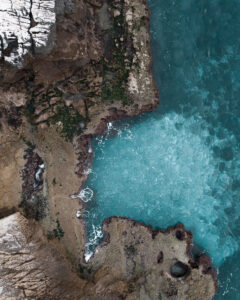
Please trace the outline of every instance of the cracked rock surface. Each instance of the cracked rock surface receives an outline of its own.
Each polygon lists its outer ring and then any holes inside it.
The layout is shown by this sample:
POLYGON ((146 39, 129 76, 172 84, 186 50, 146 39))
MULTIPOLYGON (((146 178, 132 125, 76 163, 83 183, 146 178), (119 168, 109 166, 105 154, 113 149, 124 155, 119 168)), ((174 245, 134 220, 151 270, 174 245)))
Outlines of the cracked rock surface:
POLYGON ((35 224, 28 221, 18 213, 17 213, 1 220, 0 221, 0 299, 16 300, 31 299, 79 299, 82 293, 82 289, 86 282, 77 277, 71 270, 71 266, 55 249, 44 237, 40 228, 35 224))
POLYGON ((15 66, 20 67, 22 66, 23 58, 29 51, 33 52, 38 51, 47 45, 49 36, 54 28, 56 18, 55 15, 55 0, 20 0, 16 1, 12 0, 2 0, 0 3, 0 47, 0 55, 3 60, 15 66))

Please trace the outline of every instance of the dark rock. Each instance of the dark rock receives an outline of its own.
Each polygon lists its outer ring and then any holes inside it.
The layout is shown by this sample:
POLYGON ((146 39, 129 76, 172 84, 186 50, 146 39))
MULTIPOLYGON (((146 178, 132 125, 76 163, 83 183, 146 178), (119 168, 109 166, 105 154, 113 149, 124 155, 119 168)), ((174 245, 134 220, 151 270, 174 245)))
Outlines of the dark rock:
POLYGON ((157 263, 159 264, 163 262, 163 258, 164 256, 162 251, 160 251, 158 256, 157 259, 157 263))
POLYGON ((184 240, 185 235, 183 234, 185 233, 179 230, 177 230, 176 233, 176 238, 180 240, 184 240))
POLYGON ((22 188, 22 201, 19 207, 23 208, 25 216, 29 218, 33 218, 37 220, 41 219, 45 216, 45 212, 47 205, 47 200, 43 194, 43 180, 42 176, 43 176, 44 169, 40 170, 43 172, 39 172, 39 178, 36 176, 39 169, 39 166, 43 165, 43 161, 41 157, 37 153, 33 151, 33 148, 29 147, 26 151, 24 158, 28 161, 26 161, 25 167, 22 171, 22 177, 23 181, 22 188))
POLYGON ((234 155, 234 154, 231 147, 226 147, 222 149, 221 152, 221 157, 226 161, 231 161, 233 159, 234 155))
POLYGON ((128 256, 132 256, 136 255, 136 251, 137 252, 134 246, 132 245, 128 246, 125 246, 125 251, 127 255, 128 256))
POLYGON ((177 262, 171 266, 171 270, 170 271, 172 276, 177 278, 182 277, 189 274, 190 272, 190 268, 185 264, 179 261, 177 262))

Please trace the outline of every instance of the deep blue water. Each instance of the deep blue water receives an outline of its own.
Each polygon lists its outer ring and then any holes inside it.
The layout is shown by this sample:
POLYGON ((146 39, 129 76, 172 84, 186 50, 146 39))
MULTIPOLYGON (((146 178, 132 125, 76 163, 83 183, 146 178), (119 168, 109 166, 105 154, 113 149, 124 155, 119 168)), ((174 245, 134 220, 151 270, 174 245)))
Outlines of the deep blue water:
POLYGON ((106 135, 95 140, 95 158, 92 172, 86 185, 94 191, 94 195, 87 207, 90 213, 87 219, 89 234, 88 248, 100 235, 99 226, 105 218, 114 215, 127 216, 151 225, 162 228, 181 222, 194 233, 194 241, 208 252, 219 272, 219 291, 216 299, 240 300, 240 282, 239 278, 240 264, 240 146, 240 0, 213 0, 209 1, 185 0, 148 0, 151 11, 151 30, 154 61, 153 68, 155 78, 160 92, 161 104, 155 112, 131 120, 110 124, 106 135))

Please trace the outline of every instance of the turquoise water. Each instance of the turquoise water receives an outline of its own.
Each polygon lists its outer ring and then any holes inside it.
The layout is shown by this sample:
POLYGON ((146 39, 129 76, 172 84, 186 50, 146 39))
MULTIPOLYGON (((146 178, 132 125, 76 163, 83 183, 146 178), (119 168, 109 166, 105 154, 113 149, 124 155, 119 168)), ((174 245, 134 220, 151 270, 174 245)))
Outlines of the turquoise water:
POLYGON ((231 0, 227 1, 214 0, 210 1, 184 0, 178 1, 148 0, 152 12, 151 21, 151 29, 154 60, 153 71, 160 93, 162 103, 155 112, 130 120, 109 124, 106 134, 94 140, 95 157, 92 171, 86 185, 93 190, 93 198, 87 203, 89 242, 87 246, 90 251, 101 236, 100 225, 105 218, 113 215, 126 216, 157 227, 166 227, 180 222, 185 224, 186 228, 194 233, 194 241, 210 255, 219 272, 219 291, 216 299, 240 300, 240 281, 238 277, 240 269, 240 162, 240 104, 240 1, 231 0))

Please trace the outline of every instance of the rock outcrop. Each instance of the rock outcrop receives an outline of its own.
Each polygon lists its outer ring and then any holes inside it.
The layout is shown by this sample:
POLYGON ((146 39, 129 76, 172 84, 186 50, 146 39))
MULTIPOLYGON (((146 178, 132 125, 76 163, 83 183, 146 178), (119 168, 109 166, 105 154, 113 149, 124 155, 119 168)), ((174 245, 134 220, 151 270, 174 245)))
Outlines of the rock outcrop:
POLYGON ((71 266, 61 253, 61 247, 55 243, 47 240, 39 226, 33 222, 26 219, 18 213, 0 220, 0 260, 1 264, 0 271, 0 299, 34 299, 111 300, 123 299, 130 300, 148 300, 171 299, 186 300, 190 299, 209 300, 213 298, 216 290, 213 278, 213 271, 209 265, 209 261, 200 258, 198 262, 194 261, 189 255, 191 236, 181 225, 171 228, 166 231, 153 232, 151 228, 124 218, 112 218, 105 221, 103 226, 107 239, 98 247, 95 255, 89 265, 78 264, 78 275, 71 270, 71 266))
POLYGON ((101 244, 97 247, 96 252, 90 263, 94 272, 94 281, 98 283, 93 288, 96 294, 104 286, 108 286, 109 296, 105 299, 136 299, 142 300, 177 299, 181 300, 194 299, 203 300, 212 299, 216 292, 216 272, 211 267, 211 261, 208 259, 203 263, 205 255, 199 257, 195 261, 190 254, 192 245, 192 234, 186 231, 183 225, 172 227, 165 231, 161 230, 154 231, 152 228, 126 218, 112 217, 104 221, 102 228, 105 234, 105 238, 101 244), (117 292, 119 298, 116 297, 117 292), (111 297, 111 292, 114 296, 111 297))
POLYGON ((91 138, 104 132, 108 122, 154 109, 159 103, 158 94, 151 71, 152 57, 150 47, 149 20, 149 11, 144 0, 55 0, 25 0, 17 1, 5 0, 0 3, 0 23, 1 60, 0 68, 0 217, 6 216, 16 211, 20 211, 28 218, 37 220, 44 232, 18 214, 2 220, 7 228, 11 222, 16 225, 10 233, 2 233, 8 237, 16 235, 16 239, 22 241, 17 252, 3 252, 1 259, 5 266, 7 257, 10 262, 9 275, 6 268, 3 272, 3 286, 10 289, 20 297, 29 297, 35 299, 58 299, 61 294, 67 299, 86 299, 88 294, 90 299, 149 299, 166 299, 168 292, 164 291, 165 283, 169 281, 169 285, 174 287, 173 299, 186 299, 176 297, 192 295, 198 285, 204 289, 203 295, 210 299, 215 292, 214 279, 209 273, 210 263, 206 270, 199 264, 190 262, 188 234, 184 231, 187 239, 181 243, 169 234, 154 234, 141 224, 134 225, 129 219, 113 219, 104 223, 103 229, 109 233, 110 240, 99 247, 92 261, 86 265, 84 258, 86 235, 84 218, 77 218, 75 214, 85 208, 78 198, 71 198, 72 194, 77 193, 87 178, 93 157, 91 138), (62 261, 62 270, 58 270, 56 261, 60 261, 58 254, 53 254, 55 247, 63 256, 68 258, 84 280, 80 280, 70 271, 69 262, 62 261), (37 267, 30 264, 29 268, 37 271, 27 273, 25 267, 31 258, 24 255, 25 248, 37 257, 37 267), (59 272, 66 272, 77 284, 72 286, 60 276, 59 272), (28 227, 33 226, 38 232, 26 235, 21 226, 22 222, 28 227), (137 231, 143 242, 135 245, 133 231, 137 231), (164 258, 166 250, 164 243, 175 250, 169 252, 169 260, 164 258), (30 284, 36 279, 37 284, 33 288, 26 282, 32 273, 30 284), (18 267, 16 274, 11 263, 12 258, 18 267), (159 261, 164 259, 164 263, 155 265, 156 253, 159 261), (118 271, 118 253, 123 267, 118 271), (39 269, 41 264, 46 267, 46 273, 39 269), (45 287, 39 282, 46 277, 45 287), (47 270, 51 259, 53 266, 47 270), (152 246, 148 249, 145 239, 152 246), (67 288, 73 287, 74 293, 67 288), (46 253, 47 260, 42 253, 46 253))

